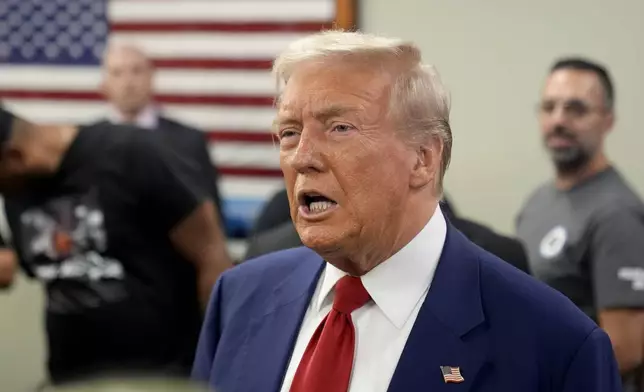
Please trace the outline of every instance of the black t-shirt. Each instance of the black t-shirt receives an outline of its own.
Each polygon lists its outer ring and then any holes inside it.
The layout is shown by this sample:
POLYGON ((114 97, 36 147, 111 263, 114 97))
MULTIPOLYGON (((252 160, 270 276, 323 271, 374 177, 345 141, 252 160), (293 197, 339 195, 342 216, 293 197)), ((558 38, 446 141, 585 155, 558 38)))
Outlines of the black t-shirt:
POLYGON ((49 369, 54 382, 89 375, 95 372, 146 372, 159 370, 187 374, 191 365, 201 322, 201 315, 197 295, 196 272, 193 266, 179 255, 169 239, 169 231, 205 199, 195 180, 195 166, 187 157, 180 157, 165 147, 147 131, 128 127, 101 124, 83 127, 65 155, 58 173, 52 178, 31 180, 27 191, 6 197, 7 215, 21 264, 27 274, 44 282, 46 290, 46 325, 49 347, 49 369))

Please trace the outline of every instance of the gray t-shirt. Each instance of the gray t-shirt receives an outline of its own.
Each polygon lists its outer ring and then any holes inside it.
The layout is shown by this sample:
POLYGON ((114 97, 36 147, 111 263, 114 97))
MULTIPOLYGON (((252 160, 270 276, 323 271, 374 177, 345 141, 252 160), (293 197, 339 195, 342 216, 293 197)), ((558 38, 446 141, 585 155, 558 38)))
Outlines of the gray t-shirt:
POLYGON ((528 200, 517 219, 517 235, 524 243, 528 252, 531 270, 536 277, 566 295, 593 319, 597 320, 598 310, 613 308, 644 308, 644 204, 614 168, 609 168, 568 191, 560 191, 550 182, 537 189, 528 200))

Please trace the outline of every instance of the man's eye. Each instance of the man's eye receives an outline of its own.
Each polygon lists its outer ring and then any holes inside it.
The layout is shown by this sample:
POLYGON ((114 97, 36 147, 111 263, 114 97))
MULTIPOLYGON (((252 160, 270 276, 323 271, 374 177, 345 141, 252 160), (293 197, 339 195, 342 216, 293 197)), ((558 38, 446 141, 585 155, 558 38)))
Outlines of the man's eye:
POLYGON ((349 131, 353 129, 350 125, 344 124, 338 124, 333 127, 333 131, 342 132, 340 133, 349 131))
POLYGON ((296 133, 292 130, 287 129, 282 131, 279 134, 279 138, 281 139, 296 135, 294 134, 296 133))
POLYGON ((564 111, 571 114, 575 116, 582 116, 586 114, 589 110, 588 106, 581 102, 571 102, 564 105, 564 111))

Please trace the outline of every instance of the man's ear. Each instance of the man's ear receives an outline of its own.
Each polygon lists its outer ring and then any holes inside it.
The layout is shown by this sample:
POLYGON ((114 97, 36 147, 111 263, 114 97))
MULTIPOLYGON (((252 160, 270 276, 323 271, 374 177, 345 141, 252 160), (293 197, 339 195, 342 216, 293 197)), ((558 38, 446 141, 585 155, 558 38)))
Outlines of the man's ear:
POLYGON ((410 183, 412 188, 419 189, 435 182, 439 172, 439 167, 441 159, 442 149, 442 144, 437 139, 433 138, 430 142, 420 145, 416 150, 416 161, 413 168, 410 183))
POLYGON ((20 175, 26 173, 28 164, 26 161, 26 155, 22 150, 11 145, 7 145, 2 152, 3 165, 6 171, 14 175, 20 175))
POLYGON ((606 134, 610 133, 613 129, 615 122, 616 121, 614 112, 612 112, 608 114, 604 120, 605 122, 604 126, 605 130, 604 134, 606 134))

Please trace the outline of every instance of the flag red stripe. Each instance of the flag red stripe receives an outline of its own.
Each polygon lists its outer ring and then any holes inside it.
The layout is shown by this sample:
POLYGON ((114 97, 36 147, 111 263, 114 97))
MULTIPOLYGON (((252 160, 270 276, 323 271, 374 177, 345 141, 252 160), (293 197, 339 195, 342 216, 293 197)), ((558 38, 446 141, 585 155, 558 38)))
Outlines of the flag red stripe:
MULTIPOLYGON (((250 96, 224 96, 202 95, 174 95, 160 94, 155 96, 155 100, 161 103, 172 104, 200 104, 213 105, 236 106, 272 106, 274 102, 274 97, 250 96)), ((103 96, 96 92, 53 91, 7 90, 0 90, 0 98, 8 99, 40 99, 63 100, 77 100, 100 101, 104 100, 103 96)))
POLYGON ((225 130, 211 130, 207 135, 208 140, 214 142, 220 141, 233 142, 237 142, 270 143, 277 143, 276 137, 268 131, 264 133, 260 132, 225 130))
POLYGON ((273 61, 272 59, 258 59, 254 60, 238 59, 203 58, 187 59, 162 59, 158 58, 153 60, 153 64, 158 68, 166 68, 205 69, 211 70, 216 69, 232 69, 236 70, 240 69, 251 70, 271 70, 273 61))
POLYGON ((206 132, 206 139, 211 142, 244 142, 268 144, 278 143, 277 142, 276 136, 269 131, 264 132, 260 132, 244 130, 234 131, 236 130, 222 130, 214 129, 206 132))
POLYGON ((218 166, 217 168, 220 175, 227 176, 239 176, 262 177, 267 177, 278 178, 282 177, 282 173, 280 169, 252 168, 254 167, 240 167, 218 166))
POLYGON ((271 32, 294 32, 311 33, 330 28, 332 24, 328 22, 319 22, 299 21, 297 22, 243 22, 239 23, 223 22, 192 22, 168 23, 158 22, 154 23, 146 22, 113 22, 110 27, 111 31, 116 32, 133 32, 137 33, 154 32, 217 32, 240 33, 271 32))

